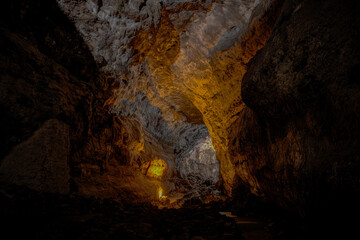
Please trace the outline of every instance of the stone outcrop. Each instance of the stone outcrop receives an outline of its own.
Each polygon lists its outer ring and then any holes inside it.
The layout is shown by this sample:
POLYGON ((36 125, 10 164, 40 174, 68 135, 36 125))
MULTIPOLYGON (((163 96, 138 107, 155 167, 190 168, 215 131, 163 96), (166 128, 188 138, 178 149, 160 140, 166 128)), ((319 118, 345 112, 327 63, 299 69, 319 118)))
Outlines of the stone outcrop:
POLYGON ((253 59, 242 82, 242 96, 246 105, 233 127, 232 146, 230 150, 237 173, 244 185, 259 195, 305 214, 313 213, 322 209, 341 209, 355 201, 359 188, 359 157, 360 141, 359 106, 360 100, 358 79, 359 59, 359 49, 360 10, 359 5, 349 1, 330 1, 318 2, 306 1, 287 1, 272 35, 266 45, 253 59))
POLYGON ((109 78, 99 73, 97 66, 90 52, 72 24, 59 9, 55 1, 40 1, 36 3, 29 1, 11 1, 4 4, 4 9, 8 9, 1 15, 1 47, 0 86, 1 132, 0 137, 1 145, 0 166, 1 181, 24 185, 42 191, 66 193, 70 191, 76 191, 76 179, 82 177, 86 171, 85 166, 91 166, 98 175, 107 171, 107 163, 116 156, 119 162, 124 159, 122 150, 117 143, 126 135, 121 133, 121 127, 108 111, 107 99, 112 95, 114 86, 109 78))
POLYGON ((0 172, 2 175, 8 182, 20 185, 30 186, 35 189, 42 192, 69 193, 70 169, 68 163, 68 155, 70 151, 69 130, 69 126, 66 124, 56 119, 50 119, 43 124, 30 138, 14 147, 10 153, 2 161, 0 168, 0 172))

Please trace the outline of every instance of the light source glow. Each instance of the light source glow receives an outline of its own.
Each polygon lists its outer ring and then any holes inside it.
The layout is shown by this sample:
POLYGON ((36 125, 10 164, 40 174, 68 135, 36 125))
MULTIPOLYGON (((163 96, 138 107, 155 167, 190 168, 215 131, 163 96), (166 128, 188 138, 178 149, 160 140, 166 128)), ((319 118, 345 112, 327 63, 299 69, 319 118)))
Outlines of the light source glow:
POLYGON ((151 177, 160 178, 162 177, 166 169, 167 165, 164 160, 160 159, 155 159, 151 161, 146 175, 151 177))
POLYGON ((160 200, 164 200, 168 197, 164 195, 163 196, 163 191, 162 187, 159 187, 158 190, 158 197, 160 200))

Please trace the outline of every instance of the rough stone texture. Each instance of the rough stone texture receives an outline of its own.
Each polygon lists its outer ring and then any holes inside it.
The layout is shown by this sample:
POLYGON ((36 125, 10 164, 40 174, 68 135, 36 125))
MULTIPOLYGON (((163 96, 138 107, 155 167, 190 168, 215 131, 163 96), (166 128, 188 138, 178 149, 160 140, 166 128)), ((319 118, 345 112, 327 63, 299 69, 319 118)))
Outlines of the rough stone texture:
MULTIPOLYGON (((161 4, 157 1, 103 1, 100 6, 91 1, 82 2, 68 1, 58 1, 60 6, 69 17, 74 20, 76 26, 84 38, 98 63, 102 65, 102 70, 119 78, 120 87, 114 99, 113 112, 120 116, 121 122, 129 134, 129 139, 127 143, 129 163, 139 167, 157 157, 165 160, 169 166, 169 170, 173 171, 182 154, 192 149, 199 138, 209 136, 207 129, 203 123, 201 114, 188 99, 170 85, 164 86, 164 81, 154 76, 153 70, 144 65, 146 59, 168 66, 176 57, 179 32, 194 15, 199 12, 204 12, 211 7, 211 1, 165 1, 161 4), (181 104, 181 109, 176 105, 174 101, 181 104), (106 59, 103 63, 101 59, 106 59)), ((163 73, 163 67, 158 67, 159 72, 163 73)))
MULTIPOLYGON (((231 47, 227 47, 229 42, 222 46, 224 43, 223 39, 226 38, 233 27, 232 22, 229 23, 227 19, 236 16, 232 14, 231 6, 226 6, 214 7, 214 12, 217 9, 223 14, 215 13, 205 17, 202 24, 205 24, 204 29, 212 27, 214 19, 225 19, 219 26, 215 25, 213 29, 223 33, 220 35, 214 35, 209 39, 205 38, 202 44, 212 47, 207 51, 198 53, 196 58, 187 57, 187 54, 181 55, 173 65, 175 80, 183 85, 180 88, 188 97, 203 115, 203 120, 209 130, 210 135, 220 163, 220 167, 221 185, 228 195, 231 195, 235 172, 229 153, 230 137, 232 123, 237 119, 239 114, 244 106, 241 96, 241 76, 246 72, 247 64, 257 51, 265 45, 266 41, 270 35, 280 4, 275 4, 268 10, 267 2, 255 2, 240 3, 238 11, 243 13, 237 17, 244 18, 238 22, 238 28, 245 29, 234 39, 231 47), (228 31, 222 32, 225 28, 228 31), (219 50, 214 53, 214 49, 219 50), (241 8, 245 6, 245 10, 241 8)), ((192 37, 196 39, 196 31, 192 37)), ((196 44, 192 49, 199 48, 196 44)), ((184 52, 188 52, 185 47, 184 52)))
POLYGON ((239 118, 232 128, 233 132, 231 152, 237 173, 243 185, 250 187, 253 193, 275 201, 281 205, 305 214, 311 214, 323 210, 327 212, 336 210, 345 213, 356 209, 357 196, 359 192, 360 148, 360 126, 359 122, 360 90, 359 83, 360 43, 360 5, 351 1, 306 1, 287 1, 273 33, 267 44, 254 58, 242 82, 242 96, 247 106, 241 113, 239 118))
MULTIPOLYGON (((124 126, 128 131, 130 141, 129 146, 130 156, 129 160, 134 165, 140 166, 152 159, 157 158, 161 158, 167 162, 170 171, 177 169, 181 172, 179 164, 191 149, 197 148, 199 141, 206 138, 209 134, 206 128, 203 124, 193 124, 185 122, 179 122, 176 126, 170 125, 170 127, 163 118, 161 110, 151 104, 144 93, 139 93, 133 104, 125 99, 122 103, 121 112, 118 110, 119 117, 120 116, 124 126)), ((216 157, 214 148, 209 148, 209 155, 216 157)), ((201 176, 203 174, 199 170, 195 171, 201 176)), ((218 176, 214 174, 215 179, 218 176)))
MULTIPOLYGON (((153 35, 151 31, 146 34, 141 30, 132 44, 136 51, 135 61, 126 74, 126 85, 116 94, 118 99, 124 97, 132 99, 131 92, 141 90, 148 96, 152 104, 160 108, 166 122, 170 125, 182 125, 184 121, 195 123, 205 123, 213 142, 220 164, 220 168, 223 185, 226 191, 231 195, 231 186, 233 182, 234 172, 227 150, 228 140, 228 128, 235 119, 242 106, 240 94, 240 82, 237 75, 245 73, 246 64, 259 48, 263 46, 271 30, 271 22, 244 36, 249 28, 256 29, 256 21, 264 12, 268 5, 259 1, 237 1, 230 3, 214 3, 210 11, 206 12, 201 11, 193 14, 192 19, 183 29, 178 29, 172 24, 171 12, 163 11, 160 25, 153 35), (229 38, 229 32, 235 25, 244 31, 238 31, 237 37, 229 38), (150 48, 143 44, 149 38, 153 39, 153 43, 150 48), (241 44, 237 44, 237 40, 244 38, 241 44), (247 38, 253 40, 245 44, 247 38), (145 62, 140 66, 142 57, 145 62)), ((179 139, 187 139, 187 131, 180 132, 179 139)), ((116 100, 114 106, 119 106, 116 100)), ((186 151, 192 151, 189 147, 186 151)))
POLYGON ((35 3, 31 1, 12 1, 4 3, 4 11, 1 15, 0 38, 1 47, 0 54, 0 114, 1 130, 0 139, 1 147, 0 160, 2 181, 25 185, 43 191, 56 191, 64 193, 77 190, 76 179, 81 178, 86 166, 91 166, 95 169, 94 176, 106 172, 108 159, 116 159, 121 162, 124 158, 119 142, 127 135, 122 133, 121 127, 108 111, 107 99, 112 95, 114 86, 111 79, 100 74, 90 52, 73 25, 60 10, 55 1, 40 1, 35 3))
POLYGON ((184 157, 183 155, 178 162, 178 167, 180 175, 184 178, 187 178, 188 175, 197 176, 202 179, 215 183, 219 180, 219 163, 216 157, 216 152, 214 151, 210 137, 206 137, 208 138, 202 139, 197 143, 191 151, 186 153, 184 157))
POLYGON ((70 148, 69 129, 68 125, 56 119, 50 119, 43 124, 30 138, 16 146, 12 150, 2 161, 0 168, 0 175, 2 180, 20 185, 24 185, 42 192, 69 193, 70 187, 69 188, 70 170, 68 163, 70 148))
POLYGON ((130 62, 132 57, 132 49, 128 47, 131 41, 136 35, 137 31, 141 29, 149 30, 152 27, 157 27, 160 21, 162 8, 163 5, 170 9, 174 10, 174 16, 172 17, 176 26, 181 27, 190 18, 200 5, 200 8, 209 8, 211 4, 211 0, 205 1, 196 0, 184 1, 177 0, 173 1, 139 0, 128 1, 124 0, 117 1, 113 0, 98 1, 96 0, 78 1, 68 0, 58 0, 59 5, 66 14, 75 21, 75 25, 82 35, 89 46, 97 62, 102 63, 103 70, 116 74, 120 74, 130 62), (182 8, 185 3, 187 8, 182 8))
POLYGON ((5 2, 1 16, 0 89, 1 129, 1 172, 7 181, 34 187, 40 184, 35 170, 43 167, 41 160, 46 156, 46 165, 52 163, 61 165, 49 179, 58 178, 66 160, 70 166, 69 181, 65 178, 60 191, 70 190, 86 196, 120 197, 136 195, 149 203, 156 198, 156 188, 163 183, 165 191, 184 189, 176 182, 154 181, 141 174, 142 166, 155 158, 163 158, 169 167, 166 177, 199 177, 202 183, 209 179, 215 183, 219 171, 222 189, 230 195, 234 189, 237 193, 248 191, 302 214, 308 213, 317 208, 329 209, 337 204, 353 206, 357 199, 353 197, 359 192, 359 59, 359 5, 349 1, 339 2, 334 0, 313 2, 306 0, 272 1, 243 0, 233 1, 84 1, 61 0, 37 2, 21 1, 5 2), (28 158, 35 164, 16 164, 28 158), (57 3, 72 21, 68 21, 58 8, 57 3), (217 170, 214 150, 221 166, 217 170), (44 152, 49 146, 54 152, 44 152), (54 142, 49 143, 49 136, 53 136, 54 142), (209 146, 210 135, 214 149, 209 146))
POLYGON ((227 217, 219 214, 220 206, 210 207, 191 207, 180 209, 159 209, 149 204, 138 204, 126 201, 118 202, 111 199, 102 200, 94 198, 87 198, 80 196, 73 196, 54 194, 44 194, 24 188, 7 187, 0 194, 1 203, 0 207, 2 226, 3 239, 37 239, 41 240, 54 239, 69 239, 78 240, 83 239, 96 240, 101 239, 105 240, 118 239, 212 239, 230 239, 245 240, 242 234, 247 232, 242 230, 237 223, 237 219, 227 217))
MULTIPOLYGON (((167 123, 162 119, 161 112, 139 93, 135 104, 128 101, 123 103, 129 108, 116 116, 108 111, 114 101, 113 90, 119 86, 113 77, 99 72, 98 67, 87 47, 72 24, 60 11, 55 1, 41 1, 33 4, 29 1, 12 1, 3 7, 10 10, 2 14, 1 35, 1 78, 0 85, 1 99, 0 103, 1 115, 1 181, 22 185, 42 191, 67 193, 71 192, 89 196, 120 198, 138 199, 149 202, 157 200, 157 189, 161 182, 146 178, 140 171, 142 164, 160 155, 167 159, 170 165, 175 167, 177 159, 175 152, 179 155, 201 138, 209 135, 205 125, 186 123, 172 128, 175 132, 167 131, 167 123), (177 139, 181 130, 188 139, 177 139), (147 149, 146 154, 142 152, 141 148, 147 149), (140 132, 141 128, 147 129, 140 132)), ((173 184, 165 182, 168 191, 176 189, 173 184)))
MULTIPOLYGON (((246 64, 265 43, 270 34, 280 4, 275 4, 274 8, 267 12, 273 1, 244 0, 228 1, 162 1, 160 5, 159 1, 85 1, 59 0, 59 5, 74 23, 86 42, 95 58, 105 72, 113 74, 121 84, 114 97, 113 112, 121 116, 121 122, 132 135, 129 141, 131 162, 143 163, 157 156, 163 158, 171 167, 180 161, 181 155, 194 151, 194 130, 205 139, 210 135, 219 160, 222 184, 230 195, 235 173, 228 152, 230 126, 236 119, 243 106, 240 94, 241 86, 238 76, 246 73, 246 64), (174 140, 182 142, 181 146, 174 144, 174 140)), ((192 164, 177 164, 175 165, 188 167, 192 164)))

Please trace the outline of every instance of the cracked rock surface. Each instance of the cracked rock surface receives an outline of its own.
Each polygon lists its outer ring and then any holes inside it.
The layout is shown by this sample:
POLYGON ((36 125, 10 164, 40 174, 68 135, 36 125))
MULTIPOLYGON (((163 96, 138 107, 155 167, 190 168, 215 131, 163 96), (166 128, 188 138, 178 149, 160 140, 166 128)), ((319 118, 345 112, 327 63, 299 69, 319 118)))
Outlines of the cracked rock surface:
POLYGON ((329 209, 335 209, 333 213, 350 212, 348 206, 357 206, 359 189, 359 131, 359 46, 360 12, 359 4, 352 1, 268 0, 204 0, 169 1, 141 0, 56 0, 39 2, 15 0, 4 2, 0 28, 0 126, 0 181, 21 185, 40 191, 128 200, 159 204, 158 188, 163 187, 165 194, 178 193, 184 196, 184 204, 212 199, 220 190, 241 206, 255 199, 276 204, 301 216, 326 215, 329 209), (147 173, 152 161, 161 159, 167 164, 162 177, 150 178, 147 173))
POLYGON ((183 177, 185 173, 197 174, 216 183, 220 172, 222 184, 230 195, 235 173, 228 150, 230 126, 236 119, 244 105, 241 99, 241 82, 238 76, 246 73, 246 64, 251 58, 264 44, 270 33, 278 7, 269 11, 272 1, 195 1, 84 1, 58 0, 59 6, 75 24, 103 72, 110 74, 120 83, 119 90, 115 92, 112 111, 119 116, 127 131, 132 133, 129 151, 130 161, 140 165, 156 157, 163 158, 171 168, 175 168, 183 177), (202 174, 198 165, 202 160, 195 157, 194 152, 204 153, 197 141, 205 141, 211 137, 214 148, 209 147, 207 151, 212 170, 202 174), (214 163, 215 152, 220 166, 214 163))

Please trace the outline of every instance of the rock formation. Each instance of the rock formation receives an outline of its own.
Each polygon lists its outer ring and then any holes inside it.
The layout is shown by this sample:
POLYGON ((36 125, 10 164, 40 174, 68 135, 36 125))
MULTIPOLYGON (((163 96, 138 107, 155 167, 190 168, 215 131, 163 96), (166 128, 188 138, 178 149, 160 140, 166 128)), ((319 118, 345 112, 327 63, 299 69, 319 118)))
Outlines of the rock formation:
POLYGON ((29 1, 12 1, 5 4, 3 9, 7 9, 1 17, 1 112, 1 165, 0 169, 2 181, 24 185, 42 191, 66 193, 77 190, 73 180, 85 174, 86 170, 85 166, 92 166, 96 173, 100 175, 115 155, 120 162, 122 158, 122 151, 116 143, 125 137, 120 134, 121 128, 117 121, 108 111, 105 102, 113 93, 113 89, 116 83, 104 75, 100 74, 91 54, 73 25, 60 10, 56 2, 52 1, 44 1, 36 3, 29 1))
POLYGON ((230 125, 238 118, 238 114, 244 106, 241 100, 241 79, 238 78, 246 72, 246 64, 265 43, 270 33, 281 5, 276 2, 270 9, 271 1, 261 1, 193 1, 185 2, 163 1, 161 5, 156 1, 102 1, 100 5, 93 1, 80 2, 70 1, 58 1, 61 8, 74 22, 103 71, 113 74, 120 82, 120 86, 114 97, 113 112, 120 116, 124 126, 131 134, 130 161, 141 165, 156 157, 161 157, 173 168, 183 174, 182 166, 188 169, 194 164, 181 158, 196 150, 193 146, 200 146, 196 142, 211 136, 216 155, 220 162, 220 170, 223 187, 230 195, 235 174, 228 150, 230 125))
POLYGON ((232 153, 238 175, 252 191, 272 199, 286 207, 308 213, 317 208, 343 208, 357 199, 353 197, 359 190, 359 123, 359 87, 357 83, 359 62, 359 31, 354 29, 360 29, 359 6, 349 1, 342 2, 334 1, 319 2, 303 1, 290 1, 285 4, 277 25, 266 45, 252 61, 248 70, 242 81, 242 96, 247 107, 243 111, 234 129, 232 153))
POLYGON ((34 3, 27 1, 6 2, 3 9, 10 9, 1 16, 1 86, 0 90, 1 128, 0 181, 22 185, 44 192, 70 193, 107 198, 135 197, 149 202, 157 200, 156 190, 161 186, 168 192, 180 192, 184 195, 194 190, 199 197, 201 192, 215 194, 215 186, 236 201, 253 195, 304 216, 321 206, 325 209, 359 193, 359 84, 359 4, 350 1, 270 0, 189 0, 185 1, 125 0, 59 0, 34 3), (159 174, 147 173, 159 160, 159 174))

